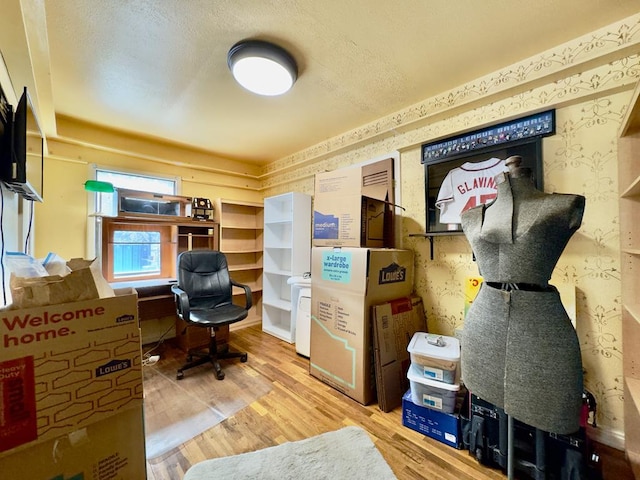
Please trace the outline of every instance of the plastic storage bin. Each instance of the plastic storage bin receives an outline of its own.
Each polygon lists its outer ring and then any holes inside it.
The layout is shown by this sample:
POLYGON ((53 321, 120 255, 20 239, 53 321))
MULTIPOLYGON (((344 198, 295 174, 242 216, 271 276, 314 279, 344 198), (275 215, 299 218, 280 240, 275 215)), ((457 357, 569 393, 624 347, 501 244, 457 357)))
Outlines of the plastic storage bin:
POLYGON ((460 384, 450 384, 428 379, 416 374, 414 370, 410 368, 407 375, 410 384, 411 398, 414 404, 426 407, 446 413, 454 413, 456 402, 456 396, 460 388, 460 384))
POLYGON ((434 380, 451 384, 458 383, 458 375, 460 360, 460 344, 458 338, 420 332, 416 332, 412 338, 407 349, 410 354, 412 368, 416 373, 424 378, 434 380))

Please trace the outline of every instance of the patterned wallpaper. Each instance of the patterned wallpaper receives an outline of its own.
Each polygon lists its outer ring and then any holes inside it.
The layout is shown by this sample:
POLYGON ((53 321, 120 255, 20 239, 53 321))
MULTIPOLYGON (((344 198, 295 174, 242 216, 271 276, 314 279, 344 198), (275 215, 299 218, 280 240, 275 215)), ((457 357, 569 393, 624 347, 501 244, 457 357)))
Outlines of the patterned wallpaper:
MULTIPOLYGON (((598 423, 614 430, 622 430, 622 364, 618 219, 616 139, 619 125, 630 96, 628 91, 574 105, 556 110, 557 134, 544 140, 544 191, 580 194, 586 197, 586 210, 581 227, 568 244, 555 269, 551 283, 561 288, 566 285, 574 285, 576 292, 576 325, 582 349, 586 386, 598 399, 598 423)), ((429 330, 449 335, 464 325, 464 284, 467 277, 479 274, 465 236, 437 237, 434 242, 434 260, 431 259, 427 240, 406 236, 405 246, 416 252, 416 288, 425 302, 429 330)), ((417 147, 402 157, 403 177, 403 202, 415 217, 404 224, 407 234, 424 224, 424 186, 412 179, 421 176, 420 151, 417 147)))
POLYGON ((556 108, 556 135, 543 139, 545 191, 578 194, 586 196, 586 210, 581 227, 571 240, 556 267, 551 282, 559 287, 575 287, 576 326, 581 344, 586 385, 598 402, 598 426, 610 435, 614 444, 620 439, 623 426, 620 259, 617 188, 617 146, 618 128, 631 97, 631 90, 640 77, 640 14, 587 36, 475 82, 386 118, 269 165, 265 168, 263 184, 265 197, 293 190, 313 194, 314 173, 338 168, 399 151, 401 160, 400 187, 404 211, 401 223, 403 246, 415 251, 415 291, 423 298, 430 331, 450 335, 464 326, 464 285, 467 278, 478 274, 468 243, 463 235, 436 237, 433 243, 433 260, 428 239, 409 235, 425 231, 424 171, 420 161, 420 144, 550 108, 556 108))

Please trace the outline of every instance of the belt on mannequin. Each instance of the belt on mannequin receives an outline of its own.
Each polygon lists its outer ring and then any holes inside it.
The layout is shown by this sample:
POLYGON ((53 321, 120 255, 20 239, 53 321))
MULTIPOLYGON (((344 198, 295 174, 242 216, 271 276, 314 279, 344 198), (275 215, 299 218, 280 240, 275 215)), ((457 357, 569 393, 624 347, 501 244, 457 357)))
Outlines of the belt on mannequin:
POLYGON ((505 291, 513 291, 520 290, 524 291, 545 292, 552 292, 556 291, 555 287, 547 284, 543 285, 527 283, 514 283, 492 282, 486 282, 488 286, 497 289, 505 291))

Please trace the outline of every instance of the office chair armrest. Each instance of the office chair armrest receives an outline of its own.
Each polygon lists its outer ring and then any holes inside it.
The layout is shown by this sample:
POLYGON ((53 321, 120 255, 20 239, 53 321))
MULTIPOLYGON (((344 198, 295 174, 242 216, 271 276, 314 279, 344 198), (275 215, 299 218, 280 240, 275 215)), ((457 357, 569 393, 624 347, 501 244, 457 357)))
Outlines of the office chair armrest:
POLYGON ((231 282, 232 286, 237 286, 235 287, 243 288, 245 292, 245 300, 246 304, 244 308, 247 310, 251 309, 252 303, 252 297, 250 287, 247 285, 236 282, 232 279, 231 278, 231 282))
POLYGON ((177 285, 172 285, 171 288, 172 293, 174 293, 177 312, 180 318, 181 318, 185 321, 189 321, 190 315, 190 306, 188 296, 186 292, 177 285))

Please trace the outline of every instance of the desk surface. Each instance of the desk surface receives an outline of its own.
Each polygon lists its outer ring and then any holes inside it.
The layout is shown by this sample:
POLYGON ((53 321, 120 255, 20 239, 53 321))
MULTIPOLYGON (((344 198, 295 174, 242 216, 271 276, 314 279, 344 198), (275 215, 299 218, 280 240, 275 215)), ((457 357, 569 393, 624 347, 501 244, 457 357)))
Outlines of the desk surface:
POLYGON ((134 288, 138 293, 139 300, 148 297, 169 296, 173 295, 170 289, 172 285, 176 283, 177 279, 167 278, 165 279, 160 279, 125 282, 114 282, 109 284, 113 288, 134 288))

